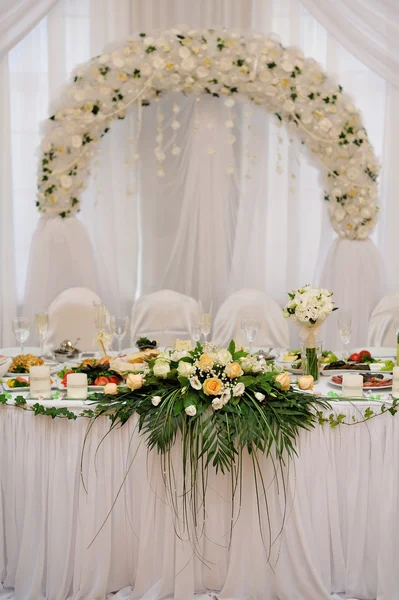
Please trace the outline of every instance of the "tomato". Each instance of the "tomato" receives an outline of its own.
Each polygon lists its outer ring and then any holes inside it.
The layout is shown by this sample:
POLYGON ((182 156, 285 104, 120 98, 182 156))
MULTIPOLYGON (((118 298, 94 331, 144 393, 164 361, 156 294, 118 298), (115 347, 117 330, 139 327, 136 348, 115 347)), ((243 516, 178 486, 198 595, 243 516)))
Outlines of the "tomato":
POLYGON ((361 360, 364 356, 365 357, 371 358, 371 356, 370 352, 366 350, 362 350, 359 354, 361 360))
POLYGON ((361 355, 357 353, 354 353, 349 356, 349 361, 358 362, 360 362, 361 358, 361 355))
POLYGON ((105 386, 108 382, 109 384, 109 380, 108 378, 104 376, 100 376, 95 379, 94 384, 96 386, 105 386))
POLYGON ((119 384, 120 380, 121 379, 116 376, 112 376, 108 377, 109 384, 110 383, 112 383, 119 384))
POLYGON ((20 377, 16 377, 16 379, 19 383, 20 382, 28 384, 28 380, 26 378, 20 377))

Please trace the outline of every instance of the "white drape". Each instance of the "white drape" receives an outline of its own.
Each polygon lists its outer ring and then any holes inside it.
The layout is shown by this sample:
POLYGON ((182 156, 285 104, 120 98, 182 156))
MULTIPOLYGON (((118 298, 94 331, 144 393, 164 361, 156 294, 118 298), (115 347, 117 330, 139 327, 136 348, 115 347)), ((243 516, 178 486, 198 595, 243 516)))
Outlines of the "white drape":
MULTIPOLYGON (((258 287, 283 304, 288 289, 310 282, 318 283, 313 274, 321 256, 326 256, 333 234, 325 212, 317 171, 289 136, 258 108, 249 113, 247 106, 226 107, 220 103, 195 104, 192 99, 170 98, 143 110, 144 118, 137 150, 136 114, 115 125, 102 144, 102 153, 96 161, 90 186, 84 197, 81 218, 88 230, 97 266, 101 296, 113 312, 129 313, 135 296, 169 286, 199 299, 199 292, 217 298, 213 310, 230 292, 246 286, 258 287), (158 108, 165 112, 165 178, 155 177, 156 161, 154 154, 158 108), (195 163, 194 146, 200 146, 194 132, 197 120, 207 113, 215 128, 201 131, 202 160, 195 163), (236 141, 232 149, 221 141, 226 133, 224 122, 231 111, 234 116, 236 141), (182 110, 178 116, 182 125, 175 138, 170 126, 175 99, 182 110), (183 150, 179 156, 170 155, 174 140, 183 150), (226 218, 213 209, 222 200, 226 218), (208 231, 207 239, 196 238, 196 231, 208 231), (216 144, 216 155, 207 154, 208 145, 216 144), (205 188, 207 177, 212 177, 215 184, 205 188), (224 173, 233 164, 233 175, 224 173)), ((10 105, 12 152, 12 191, 15 239, 5 258, 9 266, 15 253, 18 297, 22 302, 30 240, 38 218, 34 205, 36 171, 35 154, 40 142, 37 123, 46 117, 48 101, 54 101, 72 68, 99 52, 108 42, 128 36, 129 32, 169 27, 184 22, 200 27, 224 25, 279 34, 284 44, 299 44, 305 53, 318 59, 328 71, 335 73, 363 111, 371 140, 389 168, 382 172, 382 219, 396 209, 396 173, 393 150, 398 143, 399 124, 384 81, 369 71, 336 42, 296 0, 206 1, 192 6, 181 0, 120 0, 114 1, 60 0, 47 17, 9 53, 10 105)), ((394 259, 396 244, 395 221, 391 218, 374 237, 392 271, 390 286, 399 286, 399 273, 394 259)), ((52 271, 53 286, 81 284, 52 271)), ((30 291, 24 303, 33 309, 30 291)))
MULTIPOLYGON (((87 430, 87 419, 72 420, 36 417, 19 409, 2 407, 0 423, 0 478, 3 493, 0 498, 1 537, 0 548, 1 600, 78 600, 105 599, 107 593, 117 592, 113 600, 195 600, 221 600, 232 600, 276 598, 280 600, 331 600, 330 593, 342 594, 333 598, 397 600, 399 573, 392 565, 399 551, 399 521, 397 509, 399 483, 398 420, 387 413, 362 425, 332 429, 328 425, 299 433, 298 457, 290 465, 288 483, 284 489, 276 476, 271 459, 259 457, 269 503, 270 534, 262 496, 258 515, 251 458, 243 456, 242 498, 237 490, 234 516, 240 511, 239 518, 234 522, 230 549, 229 540, 232 512, 230 478, 209 468, 205 528, 199 535, 200 556, 195 556, 192 545, 176 520, 165 496, 164 477, 158 453, 154 451, 148 455, 137 431, 135 417, 106 436, 111 422, 105 417, 98 418, 87 438, 81 470, 82 448, 87 430), (269 537, 278 535, 286 507, 284 531, 272 547, 271 561, 275 572, 266 561, 269 537), (108 519, 107 515, 122 483, 122 489, 108 519), (259 520, 263 525, 263 539, 260 534, 259 520)), ((178 441, 172 454, 177 492, 176 501, 181 506, 181 449, 178 441)), ((340 403, 336 412, 359 418, 358 407, 340 403)), ((203 514, 201 509, 197 516, 200 526, 203 514)))
POLYGON ((48 13, 58 0, 2 0, 0 7, 0 59, 2 59, 20 40, 24 38, 43 17, 48 13))
POLYGON ((383 78, 399 87, 399 6, 397 2, 390 0, 331 0, 327 2, 323 0, 301 0, 315 18, 341 43, 355 56, 383 78))

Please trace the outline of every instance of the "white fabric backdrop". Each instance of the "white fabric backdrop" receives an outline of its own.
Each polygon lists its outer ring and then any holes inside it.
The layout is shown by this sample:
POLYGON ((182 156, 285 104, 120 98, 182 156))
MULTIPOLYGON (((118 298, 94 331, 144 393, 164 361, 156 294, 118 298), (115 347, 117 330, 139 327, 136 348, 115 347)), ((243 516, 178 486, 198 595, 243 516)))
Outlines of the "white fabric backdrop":
MULTIPOLYGON (((237 125, 233 176, 223 175, 233 158, 226 147, 221 151, 225 107, 215 103, 215 128, 209 130, 209 142, 216 140, 216 156, 204 155, 201 163, 190 165, 181 157, 168 157, 165 179, 154 178, 155 119, 157 107, 149 107, 140 137, 140 159, 135 161, 135 118, 118 124, 104 144, 94 172, 90 190, 85 194, 82 218, 88 227, 98 268, 101 295, 113 312, 129 313, 133 297, 166 286, 198 297, 199 288, 219 301, 231 291, 247 286, 258 287, 284 303, 288 289, 307 282, 316 282, 315 269, 326 255, 333 234, 326 217, 317 172, 284 131, 258 109, 249 117, 247 107, 235 107, 237 125), (216 183, 193 218, 190 213, 192 181, 197 181, 201 195, 206 192, 206 179, 212 174, 216 183), (194 241, 196 231, 213 227, 220 233, 204 242, 199 237, 194 241), (222 197, 227 220, 220 214, 209 213, 222 197), (188 276, 198 271, 200 276, 190 282, 188 276), (191 242, 189 249, 184 243, 188 234, 191 242)), ((387 153, 389 159, 399 137, 396 133, 399 123, 385 83, 339 45, 296 0, 205 2, 190 8, 183 0, 158 1, 121 0, 115 1, 60 0, 54 10, 8 55, 8 71, 11 96, 12 188, 15 238, 13 247, 8 247, 8 257, 15 252, 18 298, 22 301, 30 239, 38 217, 34 205, 36 166, 35 152, 39 144, 38 123, 47 115, 47 100, 54 100, 72 67, 98 53, 108 41, 127 36, 132 31, 168 27, 180 22, 190 22, 195 26, 222 25, 278 33, 285 44, 299 44, 307 55, 312 55, 339 78, 364 112, 371 139, 380 154, 387 153)), ((179 101, 181 126, 177 138, 182 148, 192 139, 196 121, 209 107, 194 109, 192 100, 179 101)), ((381 202, 384 214, 396 212, 396 170, 392 158, 382 176, 384 194, 381 202)), ((389 285, 399 287, 399 273, 392 257, 398 240, 392 218, 383 239, 376 233, 375 240, 394 269, 389 285)), ((170 122, 171 99, 160 104, 170 122)), ((25 304, 35 304, 29 287, 25 304)), ((171 145, 170 129, 164 135, 171 145)), ((368 325, 364 322, 364 342, 368 325)))
MULTIPOLYGON (((137 448, 139 439, 134 418, 106 437, 96 453, 99 443, 110 427, 108 419, 100 418, 91 430, 85 448, 82 472, 87 491, 83 488, 80 470, 82 445, 87 429, 86 418, 73 422, 34 416, 19 409, 2 407, 0 423, 0 479, 3 492, 0 499, 1 536, 0 545, 1 600, 33 599, 62 600, 104 599, 107 593, 118 592, 112 600, 194 600, 194 591, 199 592, 195 600, 263 600, 277 597, 281 600, 331 600, 330 593, 335 592, 346 598, 397 600, 399 585, 399 572, 393 565, 399 550, 399 521, 397 509, 399 482, 399 421, 387 414, 361 426, 332 429, 328 426, 300 433, 298 447, 299 458, 291 464, 287 495, 287 513, 283 536, 273 545, 272 564, 278 559, 274 574, 266 562, 264 545, 260 536, 251 460, 243 459, 243 490, 240 516, 233 529, 231 549, 227 549, 231 510, 229 491, 230 477, 209 471, 205 534, 200 537, 201 553, 211 562, 204 564, 195 556, 186 534, 180 541, 174 530, 171 510, 166 501, 159 457, 155 451, 148 456, 142 444, 110 516, 94 543, 89 547, 107 515, 137 448)), ((284 494, 281 487, 279 493, 271 462, 261 457, 260 462, 268 493, 272 534, 278 534, 284 506, 284 494)), ((340 403, 336 410, 358 417, 358 407, 340 403)), ((268 544, 268 527, 263 507, 261 513, 266 549, 268 544)), ((182 462, 177 442, 174 460, 182 462)), ((177 490, 181 482, 179 465, 176 471, 177 490)))

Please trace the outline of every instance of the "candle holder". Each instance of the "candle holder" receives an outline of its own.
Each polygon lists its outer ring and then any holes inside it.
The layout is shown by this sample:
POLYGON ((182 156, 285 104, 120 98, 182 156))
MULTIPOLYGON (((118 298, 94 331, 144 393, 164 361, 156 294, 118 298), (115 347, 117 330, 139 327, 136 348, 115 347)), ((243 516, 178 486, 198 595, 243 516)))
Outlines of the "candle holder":
POLYGON ((342 398, 363 398, 363 379, 362 375, 345 373, 343 376, 342 387, 342 398))
POLYGON ((67 399, 73 399, 82 400, 87 399, 88 395, 88 383, 87 374, 83 373, 71 373, 67 375, 67 399))
POLYGON ((47 399, 51 398, 51 391, 50 370, 48 366, 32 366, 30 369, 30 398, 38 398, 39 396, 47 399))

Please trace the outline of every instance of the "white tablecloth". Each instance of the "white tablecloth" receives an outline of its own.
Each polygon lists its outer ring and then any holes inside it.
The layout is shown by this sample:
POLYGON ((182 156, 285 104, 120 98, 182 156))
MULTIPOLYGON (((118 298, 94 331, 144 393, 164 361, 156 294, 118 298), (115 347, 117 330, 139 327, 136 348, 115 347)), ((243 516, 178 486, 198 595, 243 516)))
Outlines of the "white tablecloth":
MULTIPOLYGON (((360 426, 332 429, 328 426, 301 433, 298 446, 299 457, 289 464, 285 501, 281 480, 278 488, 270 459, 261 458, 262 472, 267 486, 272 538, 278 536, 285 506, 287 511, 283 533, 274 543, 269 563, 266 554, 269 536, 265 510, 261 507, 264 540, 260 534, 251 460, 245 456, 241 511, 233 530, 230 549, 229 536, 231 509, 230 478, 211 471, 208 484, 205 526, 196 556, 180 523, 175 523, 166 499, 159 457, 156 452, 148 453, 137 431, 135 418, 103 439, 109 428, 109 419, 99 418, 87 438, 81 469, 82 449, 88 425, 85 418, 72 421, 39 417, 16 408, 0 406, 0 480, 1 484, 0 521, 3 525, 0 546, 1 600, 101 600, 114 593, 113 600, 186 600, 212 598, 224 600, 330 600, 333 593, 349 598, 391 600, 399 599, 399 572, 395 564, 399 549, 398 489, 399 465, 399 419, 387 414, 360 426), (109 517, 102 526, 123 482, 123 486, 109 517), (136 457, 126 478, 129 465, 137 451, 136 457)), ((357 414, 359 405, 336 403, 336 409, 349 415, 357 414)), ((179 444, 174 448, 174 459, 179 459, 179 444)), ((80 409, 79 403, 71 401, 65 404, 80 409)), ((180 480, 177 466, 177 489, 180 480)))

